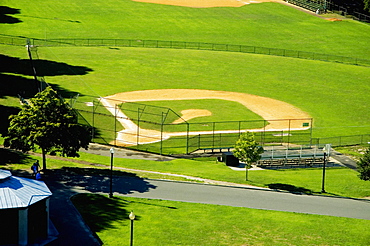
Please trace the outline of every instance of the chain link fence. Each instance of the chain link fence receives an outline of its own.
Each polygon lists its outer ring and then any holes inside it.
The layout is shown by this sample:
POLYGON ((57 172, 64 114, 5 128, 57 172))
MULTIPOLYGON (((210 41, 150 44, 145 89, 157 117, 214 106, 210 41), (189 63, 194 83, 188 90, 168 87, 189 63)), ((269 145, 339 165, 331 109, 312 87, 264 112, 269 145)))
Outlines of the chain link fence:
MULTIPOLYGON (((220 51, 235 52, 268 55, 314 60, 343 63, 348 64, 364 66, 370 66, 370 60, 358 58, 310 52, 285 49, 260 47, 256 46, 239 45, 231 44, 222 44, 195 42, 173 41, 150 40, 132 39, 50 39, 46 40, 40 39, 29 39, 32 46, 46 46, 50 47, 61 46, 75 46, 94 47, 98 46, 121 47, 133 47, 156 48, 185 49, 220 51)), ((26 38, 3 36, 0 35, 0 44, 13 45, 26 45, 26 38)))
POLYGON ((170 108, 143 104, 141 103, 120 101, 107 98, 93 98, 88 102, 75 98, 70 100, 70 104, 78 113, 82 123, 91 125, 92 129, 92 140, 97 143, 128 147, 133 149, 163 154, 188 154, 197 151, 214 151, 233 148, 240 134, 248 130, 255 133, 256 140, 262 145, 307 145, 311 144, 312 132, 312 119, 297 119, 265 120, 235 121, 191 123, 181 118, 181 116, 170 108), (279 125, 280 129, 272 129, 270 125, 279 125))

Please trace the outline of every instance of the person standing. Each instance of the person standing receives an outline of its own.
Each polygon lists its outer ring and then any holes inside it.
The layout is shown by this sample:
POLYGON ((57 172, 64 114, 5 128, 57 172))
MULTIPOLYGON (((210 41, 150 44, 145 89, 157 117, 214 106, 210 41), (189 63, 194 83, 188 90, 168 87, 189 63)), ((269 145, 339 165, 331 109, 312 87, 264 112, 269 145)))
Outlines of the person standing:
POLYGON ((41 168, 38 160, 32 165, 31 169, 33 172, 32 176, 36 176, 36 175, 39 171, 40 167, 41 168))

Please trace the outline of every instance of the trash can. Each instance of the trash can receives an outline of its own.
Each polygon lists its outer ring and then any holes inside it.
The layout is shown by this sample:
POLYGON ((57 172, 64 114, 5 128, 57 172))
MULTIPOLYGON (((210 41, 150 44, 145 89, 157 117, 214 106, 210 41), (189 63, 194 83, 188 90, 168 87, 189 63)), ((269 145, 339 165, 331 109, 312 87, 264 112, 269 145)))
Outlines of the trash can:
POLYGON ((232 166, 236 167, 239 166, 239 159, 234 156, 232 152, 225 152, 223 153, 222 154, 222 159, 225 163, 228 166, 232 166))

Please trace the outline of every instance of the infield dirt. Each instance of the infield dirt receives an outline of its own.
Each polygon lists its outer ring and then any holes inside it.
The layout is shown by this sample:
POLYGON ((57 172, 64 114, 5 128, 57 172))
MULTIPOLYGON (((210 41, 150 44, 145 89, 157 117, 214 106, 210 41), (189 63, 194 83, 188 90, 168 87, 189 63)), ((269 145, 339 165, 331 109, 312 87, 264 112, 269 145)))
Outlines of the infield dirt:
POLYGON ((255 0, 257 1, 251 0, 134 0, 132 1, 141 2, 152 3, 168 5, 180 6, 198 8, 220 7, 240 7, 250 3, 271 2, 276 2, 281 0, 255 0))

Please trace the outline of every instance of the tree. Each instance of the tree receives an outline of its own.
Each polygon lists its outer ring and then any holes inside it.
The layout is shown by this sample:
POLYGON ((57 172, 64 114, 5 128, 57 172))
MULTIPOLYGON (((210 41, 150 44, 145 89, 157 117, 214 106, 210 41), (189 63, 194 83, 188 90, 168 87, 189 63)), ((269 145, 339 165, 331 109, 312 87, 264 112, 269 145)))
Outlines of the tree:
POLYGON ((370 0, 364 0, 364 10, 370 12, 370 0))
POLYGON ((370 181, 370 149, 368 149, 363 155, 357 163, 358 171, 359 173, 359 177, 361 180, 370 181))
POLYGON ((35 151, 38 147, 42 150, 43 164, 43 169, 46 170, 46 160, 45 155, 49 153, 52 154, 58 154, 62 156, 75 157, 79 157, 78 151, 81 147, 87 149, 91 138, 90 132, 88 127, 78 124, 77 116, 67 103, 60 99, 55 91, 51 87, 47 87, 44 91, 38 93, 35 97, 30 99, 28 103, 23 105, 21 111, 16 115, 9 116, 10 122, 8 130, 4 138, 4 146, 25 152, 31 150, 35 151))
POLYGON ((233 151, 233 155, 241 161, 245 163, 246 165, 246 180, 248 180, 248 171, 251 167, 252 163, 256 162, 260 159, 263 152, 264 151, 262 147, 258 145, 254 138, 254 134, 250 132, 246 132, 246 133, 241 134, 239 139, 238 139, 236 143, 235 150, 233 151))

